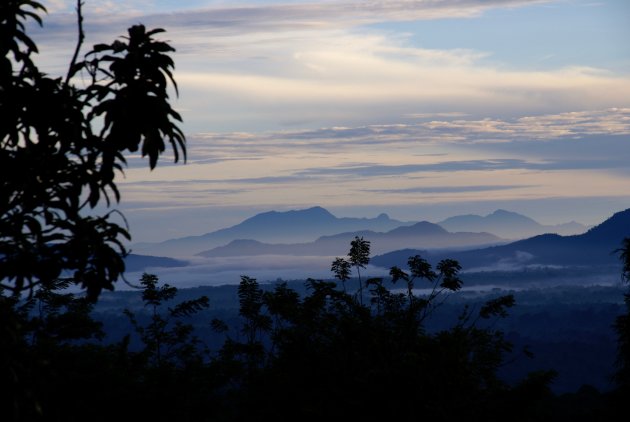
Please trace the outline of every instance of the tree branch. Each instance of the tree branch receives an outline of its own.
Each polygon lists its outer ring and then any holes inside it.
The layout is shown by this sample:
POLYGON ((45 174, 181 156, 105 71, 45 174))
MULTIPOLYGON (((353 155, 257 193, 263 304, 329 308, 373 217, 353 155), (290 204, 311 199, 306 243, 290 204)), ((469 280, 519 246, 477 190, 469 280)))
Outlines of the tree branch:
POLYGON ((65 82, 65 85, 68 86, 71 78, 75 73, 75 68, 79 53, 85 37, 85 34, 83 28, 83 22, 82 9, 83 3, 81 0, 77 0, 77 6, 76 6, 78 25, 78 38, 74 53, 68 69, 68 71, 65 82))

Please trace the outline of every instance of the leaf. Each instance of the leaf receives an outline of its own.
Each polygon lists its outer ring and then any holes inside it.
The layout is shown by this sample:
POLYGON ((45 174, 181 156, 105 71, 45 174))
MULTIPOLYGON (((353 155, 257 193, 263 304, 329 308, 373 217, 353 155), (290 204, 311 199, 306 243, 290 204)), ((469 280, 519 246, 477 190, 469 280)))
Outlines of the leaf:
POLYGON ((365 283, 366 287, 370 286, 371 285, 377 286, 382 285, 382 283, 383 279, 379 277, 375 277, 373 278, 368 278, 365 283))
POLYGON ((348 254, 349 260, 352 265, 357 267, 364 268, 369 263, 370 247, 370 241, 365 240, 361 237, 355 236, 355 239, 351 243, 351 248, 348 254))
POLYGON ((158 33, 162 33, 166 32, 166 30, 162 28, 156 28, 147 32, 146 33, 147 36, 150 37, 158 33))
POLYGON ((408 281, 409 279, 409 275, 399 268, 395 266, 390 268, 390 275, 392 279, 392 283, 396 283, 397 281, 403 279, 401 280, 408 281))
POLYGON ((432 270, 432 266, 424 259, 420 255, 416 255, 409 258, 408 263, 409 269, 412 277, 417 278, 425 279, 431 282, 437 277, 436 273, 432 270))
POLYGON ((440 284, 443 287, 449 290, 454 291, 461 289, 463 283, 458 274, 461 269, 461 265, 457 261, 450 259, 444 259, 438 263, 437 268, 443 278, 440 284))
POLYGON ((350 272, 351 264, 347 261, 342 258, 337 257, 333 262, 331 266, 331 271, 336 275, 334 276, 343 282, 350 278, 350 272))
POLYGON ((510 295, 506 295, 487 301, 481 308, 479 312, 480 317, 486 319, 492 316, 507 317, 507 313, 506 308, 509 308, 515 305, 515 298, 511 293, 510 295))
POLYGON ((172 317, 187 317, 199 312, 209 307, 209 299, 205 296, 198 297, 199 298, 182 302, 169 311, 172 317))
POLYGON ((223 321, 216 318, 211 319, 211 326, 214 331, 218 333, 223 333, 228 331, 229 329, 228 325, 223 321))

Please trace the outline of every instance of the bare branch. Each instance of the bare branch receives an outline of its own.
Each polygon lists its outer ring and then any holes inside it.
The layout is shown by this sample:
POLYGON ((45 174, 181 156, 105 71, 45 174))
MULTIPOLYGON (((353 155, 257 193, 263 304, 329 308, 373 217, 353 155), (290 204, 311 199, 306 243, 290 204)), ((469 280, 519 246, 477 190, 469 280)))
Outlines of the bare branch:
POLYGON ((77 0, 77 6, 76 6, 78 25, 78 38, 74 53, 68 69, 68 71, 65 82, 65 85, 68 86, 71 78, 75 73, 76 64, 81 47, 84 41, 85 35, 83 28, 83 22, 82 9, 83 3, 81 0, 77 0))

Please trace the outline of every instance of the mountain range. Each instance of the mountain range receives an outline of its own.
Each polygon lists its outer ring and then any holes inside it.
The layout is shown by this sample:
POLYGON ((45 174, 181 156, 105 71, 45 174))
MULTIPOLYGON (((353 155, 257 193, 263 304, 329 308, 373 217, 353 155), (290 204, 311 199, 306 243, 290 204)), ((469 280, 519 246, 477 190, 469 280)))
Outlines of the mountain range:
POLYGON ((258 214, 236 225, 198 236, 192 236, 168 240, 160 243, 141 243, 133 246, 134 252, 149 254, 164 254, 174 256, 188 256, 220 246, 225 245, 235 240, 244 239, 270 243, 292 243, 313 241, 322 236, 365 230, 370 230, 378 232, 388 231, 400 226, 414 224, 391 219, 388 215, 383 213, 374 218, 338 218, 322 207, 314 207, 306 209, 282 212, 272 211, 258 214))
POLYGON ((613 265, 620 264, 617 251, 621 246, 623 238, 630 236, 630 209, 617 213, 602 223, 579 235, 563 236, 556 234, 544 234, 502 245, 464 251, 429 251, 409 249, 390 252, 382 255, 373 257, 371 261, 373 265, 387 268, 393 266, 405 267, 408 257, 419 254, 436 261, 445 258, 457 259, 465 269, 470 270, 516 269, 531 266, 580 266, 613 265))
MULTIPOLYGON (((362 232, 374 242, 373 249, 376 253, 382 253, 388 248, 399 249, 406 247, 420 247, 415 240, 411 243, 403 238, 411 239, 418 235, 413 232, 420 229, 412 222, 405 222, 392 219, 385 213, 373 218, 338 218, 320 206, 306 209, 281 212, 273 211, 258 214, 236 225, 197 236, 191 236, 167 240, 159 243, 139 243, 132 246, 134 253, 183 257, 203 253, 209 256, 212 248, 225 247, 214 252, 215 256, 231 256, 237 248, 251 253, 263 249, 280 251, 288 245, 315 243, 319 245, 330 244, 324 237, 340 235, 342 240, 339 248, 346 248, 353 236, 362 232), (386 234, 400 227, 400 232, 386 234), (410 230, 408 235, 402 234, 406 230, 410 230), (388 237, 396 240, 387 241, 388 237)), ((498 210, 486 216, 467 215, 451 217, 438 224, 450 233, 459 232, 494 234, 496 239, 477 240, 473 241, 471 236, 465 239, 460 236, 464 244, 455 245, 454 237, 447 243, 434 242, 428 247, 439 247, 470 246, 497 242, 497 238, 512 239, 516 236, 530 236, 551 232, 563 234, 581 233, 587 228, 579 223, 571 223, 555 226, 545 226, 523 215, 503 210, 498 210)), ((296 250, 317 249, 317 246, 296 246, 296 250)))
POLYGON ((208 257, 271 255, 318 256, 339 256, 346 255, 350 247, 350 243, 356 235, 370 241, 372 253, 381 253, 402 248, 440 248, 469 247, 501 243, 503 240, 489 233, 471 233, 463 232, 451 233, 436 224, 424 221, 408 226, 401 226, 384 233, 367 230, 343 233, 330 236, 322 236, 313 242, 290 244, 270 244, 248 239, 235 240, 225 245, 201 252, 197 255, 208 257))
POLYGON ((588 227, 574 221, 556 225, 543 225, 528 217, 517 213, 499 209, 485 216, 475 215, 462 215, 451 217, 437 223, 447 230, 453 232, 461 231, 468 232, 489 232, 502 238, 507 239, 521 239, 547 233, 555 233, 561 235, 571 235, 583 233, 588 229, 588 227))

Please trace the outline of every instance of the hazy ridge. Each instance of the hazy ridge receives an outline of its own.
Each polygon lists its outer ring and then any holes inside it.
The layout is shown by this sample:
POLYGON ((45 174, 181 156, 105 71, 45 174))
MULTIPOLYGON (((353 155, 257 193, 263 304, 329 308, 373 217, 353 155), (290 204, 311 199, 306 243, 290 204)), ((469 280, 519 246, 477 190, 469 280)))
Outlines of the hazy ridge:
POLYGON ((489 233, 467 233, 463 232, 453 233, 447 231, 438 225, 427 222, 420 222, 410 226, 399 227, 385 233, 368 230, 344 233, 328 236, 322 236, 313 242, 293 244, 270 244, 248 239, 240 239, 232 241, 227 245, 200 252, 199 256, 209 257, 230 256, 263 255, 267 254, 276 255, 319 255, 323 256, 338 255, 345 255, 351 241, 357 236, 362 237, 371 242, 371 253, 383 253, 400 247, 441 248, 468 247, 500 243, 504 240, 489 233))
POLYGON ((531 218, 514 212, 499 209, 485 216, 475 215, 470 214, 451 217, 437 223, 441 226, 450 231, 489 232, 506 239, 520 239, 534 236, 546 233, 554 233, 562 235, 569 235, 580 234, 586 231, 588 227, 575 221, 554 225, 543 225, 531 218))
MULTIPOLYGON (((563 236, 556 234, 544 234, 502 245, 465 251, 432 252, 428 254, 436 259, 448 257, 458 260, 464 268, 490 270, 494 269, 503 270, 511 268, 519 269, 525 266, 584 266, 613 265, 618 264, 619 259, 615 251, 619 248, 624 237, 630 236, 630 209, 619 212, 600 224, 579 235, 563 236)), ((408 250, 391 251, 382 255, 373 257, 371 264, 384 267, 405 265, 407 257, 417 253, 426 254, 426 251, 408 250)))
POLYGON ((471 215, 455 216, 436 224, 425 221, 415 222, 405 222, 393 219, 383 213, 374 218, 337 217, 322 207, 313 207, 306 209, 280 212, 272 211, 258 214, 236 225, 200 235, 171 239, 158 243, 140 243, 133 245, 134 253, 153 255, 178 256, 207 255, 214 248, 226 247, 215 251, 219 256, 234 255, 238 246, 251 254, 260 254, 263 247, 269 250, 276 249, 283 255, 283 249, 292 249, 282 245, 300 244, 294 248, 293 254, 304 254, 307 249, 315 250, 325 242, 335 241, 337 237, 347 243, 348 236, 362 235, 372 241, 377 254, 407 247, 437 248, 456 247, 467 247, 500 242, 504 239, 513 239, 517 232, 525 237, 552 232, 564 234, 579 233, 586 230, 586 226, 574 222, 553 226, 542 225, 530 218, 514 212, 499 210, 484 217, 471 215), (410 241, 413 236, 425 236, 426 241, 410 241), (447 239, 446 231, 461 234, 447 239), (302 244, 319 243, 319 245, 306 246, 302 244), (476 239, 471 233, 477 233, 476 239), (395 246, 396 241, 403 242, 395 246))
POLYGON ((361 230, 386 231, 405 225, 414 224, 391 219, 388 215, 383 213, 374 218, 338 218, 320 206, 302 210, 295 210, 283 212, 273 211, 258 214, 236 225, 201 235, 172 239, 158 243, 142 243, 134 245, 134 250, 140 253, 155 254, 175 254, 179 256, 192 255, 216 247, 225 245, 234 240, 245 239, 271 243, 290 243, 314 241, 322 236, 361 230))

